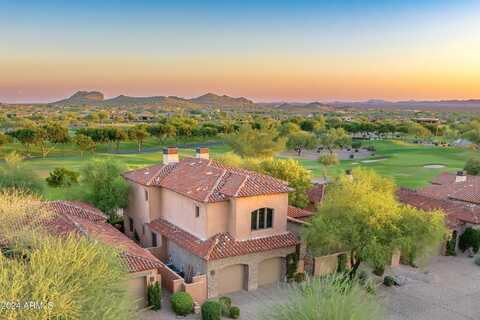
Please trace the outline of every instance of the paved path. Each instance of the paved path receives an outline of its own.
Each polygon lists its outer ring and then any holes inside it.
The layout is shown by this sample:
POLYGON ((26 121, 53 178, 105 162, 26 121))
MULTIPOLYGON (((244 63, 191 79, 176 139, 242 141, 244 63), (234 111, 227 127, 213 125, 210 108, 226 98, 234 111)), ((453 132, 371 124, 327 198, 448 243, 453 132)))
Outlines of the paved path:
MULTIPOLYGON (((402 287, 388 288, 381 286, 377 297, 386 304, 386 320, 480 320, 480 267, 474 264, 473 259, 464 257, 434 257, 426 270, 402 266, 394 270, 397 275, 403 277, 406 282, 402 287)), ((233 304, 241 308, 241 320, 254 320, 259 319, 259 314, 272 303, 281 303, 289 300, 284 291, 279 289, 279 284, 249 292, 244 291, 228 295, 232 298, 233 304)), ((199 315, 177 318, 170 310, 167 297, 161 312, 147 312, 143 314, 141 319, 146 320, 201 319, 199 315)))

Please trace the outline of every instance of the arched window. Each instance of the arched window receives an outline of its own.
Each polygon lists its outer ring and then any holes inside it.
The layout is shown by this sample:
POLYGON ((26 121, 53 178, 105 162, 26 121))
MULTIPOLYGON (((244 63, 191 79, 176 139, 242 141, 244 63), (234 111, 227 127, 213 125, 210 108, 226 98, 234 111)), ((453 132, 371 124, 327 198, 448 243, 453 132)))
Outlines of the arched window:
POLYGON ((273 212, 275 211, 271 208, 260 208, 251 212, 251 229, 254 230, 266 229, 267 228, 272 228, 273 224, 273 212))

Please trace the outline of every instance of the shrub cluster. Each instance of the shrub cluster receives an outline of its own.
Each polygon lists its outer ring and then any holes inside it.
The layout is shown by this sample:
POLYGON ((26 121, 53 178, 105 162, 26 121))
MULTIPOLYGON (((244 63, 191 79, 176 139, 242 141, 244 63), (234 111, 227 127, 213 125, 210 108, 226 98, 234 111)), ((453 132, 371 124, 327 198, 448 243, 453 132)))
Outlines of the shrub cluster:
POLYGON ((461 236, 460 234, 459 241, 459 247, 462 251, 466 251, 467 249, 472 248, 475 253, 477 253, 480 247, 480 230, 478 230, 471 228, 467 228, 461 236))
POLYGON ((201 314, 202 320, 220 320, 222 316, 229 317, 233 319, 239 318, 240 314, 240 309, 236 306, 232 306, 231 298, 223 296, 218 299, 218 301, 212 300, 207 301, 202 305, 201 310, 201 314))
POLYGON ((388 287, 390 287, 394 285, 395 283, 395 281, 393 277, 389 276, 385 276, 383 282, 384 285, 388 287))
POLYGON ((192 314, 194 301, 190 294, 185 292, 177 292, 171 296, 171 304, 172 308, 175 313, 175 314, 184 316, 190 314, 191 312, 192 314))
POLYGON ((46 179, 47 184, 52 187, 57 187, 70 186, 78 183, 79 173, 74 171, 69 170, 63 167, 57 167, 52 171, 46 179))

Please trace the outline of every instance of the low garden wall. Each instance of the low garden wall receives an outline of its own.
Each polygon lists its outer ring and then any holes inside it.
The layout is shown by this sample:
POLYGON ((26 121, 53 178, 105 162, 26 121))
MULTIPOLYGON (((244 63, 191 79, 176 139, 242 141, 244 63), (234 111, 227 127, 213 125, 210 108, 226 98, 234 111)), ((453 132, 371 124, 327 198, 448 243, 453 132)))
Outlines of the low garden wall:
POLYGON ((178 292, 183 290, 183 287, 184 279, 181 277, 175 272, 168 267, 164 265, 161 265, 163 266, 159 268, 159 273, 161 274, 162 286, 162 287, 167 289, 169 292, 174 293, 178 292))
POLYGON ((206 275, 199 275, 192 278, 192 283, 184 283, 183 288, 184 286, 184 291, 190 294, 194 300, 196 302, 201 305, 203 302, 207 300, 207 280, 206 275))

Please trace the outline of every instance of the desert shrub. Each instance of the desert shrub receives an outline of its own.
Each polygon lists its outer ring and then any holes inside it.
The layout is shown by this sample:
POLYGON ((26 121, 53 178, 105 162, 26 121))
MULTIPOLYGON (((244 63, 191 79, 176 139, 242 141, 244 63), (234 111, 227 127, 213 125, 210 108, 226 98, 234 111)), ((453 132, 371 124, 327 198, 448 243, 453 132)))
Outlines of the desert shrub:
POLYGON ((231 303, 231 298, 224 296, 223 296, 219 298, 219 302, 222 306, 222 313, 224 316, 228 316, 229 312, 232 302, 231 303))
POLYGON ((159 283, 158 281, 153 284, 148 285, 148 305, 152 307, 150 308, 153 310, 160 310, 161 308, 161 298, 162 300, 161 293, 161 288, 159 283))
POLYGON ((479 175, 480 173, 480 158, 476 157, 472 157, 468 159, 465 165, 464 170, 470 175, 479 175))
POLYGON ((53 170, 46 179, 47 184, 52 187, 70 186, 78 183, 79 173, 67 169, 62 167, 58 167, 53 170))
POLYGON ((171 297, 171 304, 172 308, 175 313, 175 314, 184 316, 189 314, 192 313, 193 307, 193 303, 194 305, 193 299, 189 293, 183 292, 176 292, 178 293, 174 293, 171 297))
POLYGON ((352 159, 354 159, 354 155, 352 154, 350 154, 349 158, 352 159))
POLYGON ((266 304, 264 312, 260 315, 259 319, 291 320, 292 319, 318 319, 341 320, 347 319, 364 320, 377 320, 384 319, 383 314, 382 306, 377 298, 367 293, 364 288, 354 281, 351 281, 348 276, 342 275, 336 275, 319 278, 312 278, 300 284, 292 284, 280 290, 286 290, 286 294, 290 298, 286 301, 281 303, 266 304))
POLYGON ((352 148, 354 149, 358 149, 362 147, 362 142, 360 141, 353 141, 351 145, 352 148))
POLYGON ((302 282, 306 280, 306 276, 304 272, 299 272, 297 273, 296 273, 294 277, 294 281, 298 283, 302 282))
POLYGON ((389 276, 385 276, 383 282, 384 285, 388 287, 390 287, 394 285, 395 283, 395 281, 393 277, 389 276))
POLYGON ((320 156, 318 160, 322 165, 327 166, 335 165, 339 164, 339 161, 336 155, 334 154, 328 154, 320 156))
POLYGON ((201 314, 202 320, 220 320, 222 315, 222 309, 223 307, 221 303, 216 301, 210 300, 211 301, 207 301, 202 305, 201 310, 201 314))
POLYGON ((240 311, 239 307, 235 306, 232 306, 230 309, 229 317, 233 319, 238 319, 240 316, 240 311))
POLYGON ((463 251, 468 250, 466 249, 472 248, 475 253, 478 252, 480 245, 480 230, 472 229, 474 228, 467 228, 461 236, 460 234, 459 241, 459 248, 463 251))

